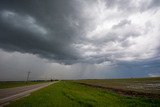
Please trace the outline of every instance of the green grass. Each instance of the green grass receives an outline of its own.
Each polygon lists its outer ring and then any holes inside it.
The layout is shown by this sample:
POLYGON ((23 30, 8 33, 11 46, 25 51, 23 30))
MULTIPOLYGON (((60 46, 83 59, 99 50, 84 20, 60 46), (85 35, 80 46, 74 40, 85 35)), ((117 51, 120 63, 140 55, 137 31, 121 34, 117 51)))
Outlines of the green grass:
POLYGON ((71 82, 67 81, 61 81, 57 83, 49 86, 33 93, 29 96, 21 99, 17 101, 11 103, 8 107, 160 107, 160 100, 147 99, 139 98, 134 98, 122 96, 119 95, 108 91, 102 90, 104 89, 99 89, 86 86, 71 82))
POLYGON ((28 82, 26 85, 26 82, 22 81, 9 81, 7 82, 0 82, 0 89, 9 88, 17 87, 21 86, 30 85, 41 83, 43 82, 28 82))

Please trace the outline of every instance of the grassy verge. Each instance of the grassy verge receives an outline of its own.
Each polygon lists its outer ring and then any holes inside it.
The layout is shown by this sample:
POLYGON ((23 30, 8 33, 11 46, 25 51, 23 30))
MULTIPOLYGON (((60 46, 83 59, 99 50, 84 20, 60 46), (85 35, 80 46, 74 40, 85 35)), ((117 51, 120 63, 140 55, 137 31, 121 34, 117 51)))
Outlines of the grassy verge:
POLYGON ((102 89, 98 89, 86 86, 79 84, 66 81, 62 81, 55 84, 49 86, 45 88, 40 90, 33 93, 29 96, 21 99, 17 101, 11 103, 8 107, 109 107, 144 107, 160 107, 160 100, 146 99, 140 98, 136 98, 121 96, 117 94, 111 92, 105 91, 102 89))
POLYGON ((26 85, 26 82, 22 81, 14 81, 16 82, 12 81, 7 81, 9 82, 0 82, 0 89, 8 88, 17 87, 21 86, 30 85, 41 83, 43 82, 28 82, 26 85))

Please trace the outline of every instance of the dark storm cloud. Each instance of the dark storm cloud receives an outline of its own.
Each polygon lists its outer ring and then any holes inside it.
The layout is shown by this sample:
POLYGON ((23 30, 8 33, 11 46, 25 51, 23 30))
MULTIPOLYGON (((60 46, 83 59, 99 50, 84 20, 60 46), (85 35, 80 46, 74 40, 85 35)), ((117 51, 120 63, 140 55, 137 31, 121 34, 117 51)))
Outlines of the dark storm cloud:
POLYGON ((69 75, 68 78, 74 78, 70 74, 80 78, 86 77, 104 77, 108 75, 115 77, 131 77, 133 73, 136 76, 142 76, 159 74, 159 57, 160 53, 159 34, 159 19, 160 14, 159 7, 160 3, 159 0, 93 0, 27 0, 0 0, 0 50, 0 55, 0 70, 6 77, 5 71, 10 72, 14 72, 13 74, 19 73, 25 69, 32 68, 40 77, 44 71, 49 72, 53 70, 58 73, 62 70, 61 74, 69 75), (53 60, 57 63, 64 63, 58 65, 51 62, 42 61, 44 59, 53 60), (10 63, 4 67, 5 62, 10 63), (17 60, 18 63, 14 64, 17 60), (69 65, 62 65, 67 64, 69 65))
MULTIPOLYGON (((68 63, 72 63, 72 60, 76 60, 80 57, 77 52, 73 49, 72 44, 77 37, 81 31, 83 24, 88 24, 83 19, 81 23, 79 19, 80 18, 79 13, 80 15, 79 10, 76 10, 75 5, 77 5, 73 3, 77 3, 71 0, 67 1, 63 1, 56 0, 52 1, 52 0, 39 1, 35 0, 31 1, 21 0, 22 1, 16 0, 4 0, 0 2, 0 47, 5 50, 10 51, 15 51, 26 52, 39 55, 40 56, 45 58, 59 60, 57 61, 68 63), (64 61, 66 60, 70 61, 68 62, 64 61)), ((78 8, 81 9, 81 7, 78 8)))
MULTIPOLYGON (((111 0, 101 1, 102 3, 98 1, 92 2, 94 1, 79 1, 71 0, 67 1, 65 0, 61 1, 57 0, 48 0, 42 1, 34 0, 30 1, 22 0, 21 1, 17 0, 1 0, 0 3, 0 46, 3 50, 12 51, 18 51, 24 53, 29 53, 38 55, 38 56, 53 60, 56 60, 61 63, 70 64, 78 62, 85 62, 89 59, 90 61, 95 60, 95 62, 99 63, 103 62, 102 58, 98 58, 95 56, 91 58, 83 57, 82 53, 76 50, 80 50, 74 47, 74 44, 85 43, 89 43, 96 46, 103 46, 112 42, 118 42, 123 48, 128 47, 133 44, 127 39, 131 37, 136 37, 142 34, 138 27, 132 26, 131 20, 125 19, 120 20, 117 24, 113 25, 113 29, 105 30, 101 33, 95 34, 95 36, 104 36, 104 38, 92 38, 92 40, 88 40, 84 37, 88 31, 91 31, 97 28, 98 23, 97 18, 96 14, 98 14, 97 9, 100 4, 100 9, 105 3, 105 7, 109 9, 118 8, 117 12, 118 11, 122 11, 127 13, 132 14, 133 10, 137 10, 141 8, 146 8, 141 5, 144 3, 139 3, 138 7, 134 5, 137 4, 133 2, 135 1, 125 0, 121 1, 117 0, 111 0), (88 9, 88 4, 92 7, 88 9), (91 13, 97 12, 95 15, 91 13)), ((158 1, 153 0, 147 4, 147 8, 151 7, 153 8, 157 6, 158 1)), ((110 57, 113 53, 111 54, 107 54, 107 57, 110 57)), ((116 17, 117 19, 118 15, 112 18, 114 19, 116 17)), ((105 53, 100 55, 106 55, 105 53)), ((94 50, 97 51, 97 49, 94 50)))

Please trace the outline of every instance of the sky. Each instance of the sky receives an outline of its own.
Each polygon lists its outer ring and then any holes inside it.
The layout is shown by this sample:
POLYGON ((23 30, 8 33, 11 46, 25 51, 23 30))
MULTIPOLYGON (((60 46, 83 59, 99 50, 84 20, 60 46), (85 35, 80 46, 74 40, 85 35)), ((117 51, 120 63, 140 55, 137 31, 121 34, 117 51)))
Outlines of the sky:
POLYGON ((0 81, 21 80, 25 80, 28 71, 31 71, 30 80, 41 79, 97 79, 143 77, 153 77, 160 76, 160 0, 0 0, 0 81))

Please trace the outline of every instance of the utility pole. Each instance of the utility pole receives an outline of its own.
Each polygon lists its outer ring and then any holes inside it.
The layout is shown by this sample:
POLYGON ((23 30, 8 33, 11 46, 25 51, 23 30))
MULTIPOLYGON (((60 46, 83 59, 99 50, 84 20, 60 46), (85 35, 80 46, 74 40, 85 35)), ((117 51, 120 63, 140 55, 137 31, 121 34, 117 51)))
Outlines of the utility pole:
POLYGON ((52 75, 51 77, 51 83, 53 80, 52 75))
POLYGON ((29 71, 28 70, 27 77, 26 83, 28 83, 29 77, 31 72, 29 71))

